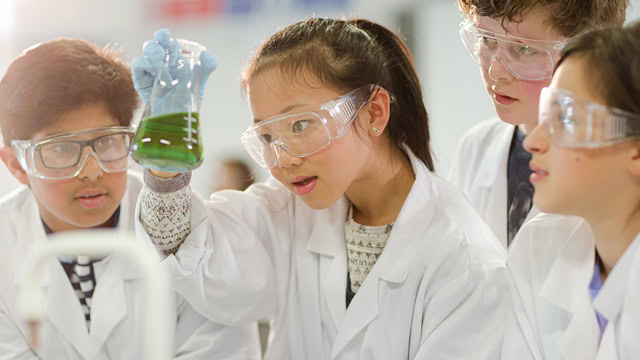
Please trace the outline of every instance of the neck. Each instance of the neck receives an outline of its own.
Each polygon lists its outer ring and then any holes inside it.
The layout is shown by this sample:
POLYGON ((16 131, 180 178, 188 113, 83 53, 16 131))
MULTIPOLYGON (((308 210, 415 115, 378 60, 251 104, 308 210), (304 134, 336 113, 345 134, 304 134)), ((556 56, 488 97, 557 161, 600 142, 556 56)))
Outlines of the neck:
POLYGON ((601 272, 603 279, 605 279, 631 243, 640 231, 640 209, 634 209, 634 211, 621 216, 615 216, 605 217, 599 216, 585 217, 594 235, 596 249, 603 265, 601 272))
POLYGON ((354 181, 345 194, 353 204, 353 219, 359 224, 375 226, 388 224, 395 221, 413 184, 415 177, 410 161, 395 146, 389 155, 387 147, 383 147, 384 152, 377 151, 366 167, 363 174, 358 180, 354 181))

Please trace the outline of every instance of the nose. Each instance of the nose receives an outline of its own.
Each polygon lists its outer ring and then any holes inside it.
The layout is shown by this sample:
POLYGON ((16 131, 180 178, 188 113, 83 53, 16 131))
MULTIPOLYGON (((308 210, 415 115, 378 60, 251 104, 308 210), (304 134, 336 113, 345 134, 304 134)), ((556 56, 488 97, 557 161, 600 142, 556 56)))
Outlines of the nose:
POLYGON ((302 158, 289 154, 286 150, 282 145, 277 143, 273 143, 272 146, 274 150, 276 157, 277 166, 280 168, 288 168, 292 166, 297 166, 301 164, 303 160, 302 158))
POLYGON ((550 138, 549 132, 545 123, 540 123, 527 135, 523 142, 523 146, 526 151, 532 154, 543 154, 547 152, 549 148, 550 138))
POLYGON ((505 65, 502 59, 497 53, 492 56, 491 65, 487 71, 489 76, 493 81, 504 80, 511 80, 513 77, 505 65))
POLYGON ((104 171, 98 163, 99 160, 95 157, 97 156, 93 151, 89 150, 87 154, 83 153, 84 160, 82 162, 82 168, 78 174, 78 178, 83 179, 91 180, 95 180, 101 178, 104 173, 104 171))

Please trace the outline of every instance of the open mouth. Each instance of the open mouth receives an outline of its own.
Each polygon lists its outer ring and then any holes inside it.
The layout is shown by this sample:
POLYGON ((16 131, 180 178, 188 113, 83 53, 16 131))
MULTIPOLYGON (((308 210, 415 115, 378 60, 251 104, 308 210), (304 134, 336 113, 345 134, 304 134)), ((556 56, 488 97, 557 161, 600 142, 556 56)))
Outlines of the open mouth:
POLYGON ((295 179, 298 181, 293 181, 291 182, 294 186, 297 193, 302 196, 311 193, 315 187, 317 183, 318 178, 316 175, 311 177, 299 177, 295 179))
POLYGON ((298 186, 303 186, 307 185, 317 178, 317 176, 311 176, 313 177, 308 177, 303 180, 299 181, 292 182, 293 185, 298 186))

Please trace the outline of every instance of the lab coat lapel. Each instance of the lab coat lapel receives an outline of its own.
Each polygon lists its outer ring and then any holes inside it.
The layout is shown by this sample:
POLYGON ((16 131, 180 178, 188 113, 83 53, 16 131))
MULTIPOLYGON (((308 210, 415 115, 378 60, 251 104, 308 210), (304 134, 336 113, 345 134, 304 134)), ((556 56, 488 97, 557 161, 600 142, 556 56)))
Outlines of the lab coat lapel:
POLYGON ((63 268, 56 260, 51 260, 49 267, 49 279, 48 290, 46 296, 46 302, 47 316, 49 320, 53 325, 73 346, 83 357, 88 358, 88 346, 89 334, 81 305, 69 280, 63 268))
POLYGON ((325 300, 332 318, 336 331, 342 323, 346 308, 347 257, 344 233, 344 229, 349 203, 347 198, 343 197, 329 209, 319 212, 311 233, 306 249, 319 255, 319 261, 318 268, 319 274, 318 278, 322 285, 325 300))
MULTIPOLYGON (((376 272, 372 271, 367 277, 355 296, 346 312, 344 320, 335 339, 332 351, 331 358, 334 359, 349 342, 378 315, 378 292, 379 278, 376 272)), ((345 299, 346 283, 342 293, 342 298, 345 299)))
POLYGON ((127 270, 133 272, 129 264, 125 264, 118 255, 112 255, 107 264, 102 275, 96 285, 93 298, 91 310, 91 334, 89 346, 89 356, 94 357, 98 354, 114 328, 127 316, 127 308, 124 287, 124 280, 127 276, 127 270))
POLYGON ((486 207, 482 213, 490 215, 489 217, 484 219, 488 224, 498 239, 506 246, 507 242, 507 177, 508 157, 510 145, 515 131, 515 126, 505 124, 500 136, 485 150, 487 155, 483 157, 482 163, 478 166, 477 183, 483 193, 478 196, 485 196, 486 201, 484 202, 486 207))
POLYGON ((560 350, 564 359, 571 360, 571 359, 582 360, 593 359, 599 343, 599 330, 596 317, 591 302, 588 288, 593 272, 595 254, 593 238, 586 224, 576 229, 569 239, 551 268, 540 291, 540 296, 573 316, 561 337, 559 341, 560 350))
POLYGON ((629 290, 637 287, 637 284, 631 282, 634 258, 640 248, 638 244, 640 237, 639 234, 625 251, 616 264, 607 279, 594 301, 594 307, 608 320, 608 324, 605 329, 598 353, 598 359, 618 359, 616 340, 618 325, 622 320, 623 308, 628 299, 627 294, 629 290))

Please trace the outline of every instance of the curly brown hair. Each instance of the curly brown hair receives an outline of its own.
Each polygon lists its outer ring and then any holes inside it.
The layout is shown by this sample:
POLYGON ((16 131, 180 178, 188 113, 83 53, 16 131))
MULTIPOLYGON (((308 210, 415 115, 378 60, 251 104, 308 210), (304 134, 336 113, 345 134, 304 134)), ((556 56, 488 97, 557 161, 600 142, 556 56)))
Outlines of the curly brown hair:
POLYGON ((462 12, 469 20, 477 16, 486 16, 496 19, 502 19, 502 25, 505 29, 509 22, 521 22, 531 10, 537 7, 544 7, 549 15, 549 24, 563 36, 572 37, 591 28, 613 25, 621 25, 624 21, 630 0, 458 0, 458 5, 462 12))
POLYGON ((103 103, 121 126, 128 126, 140 102, 133 84, 130 67, 119 59, 119 51, 108 48, 100 48, 80 39, 58 39, 41 43, 27 49, 12 62, 0 84, 0 126, 5 144, 9 144, 12 139, 27 139, 33 134, 41 129, 56 123, 62 115, 85 105, 103 103))

